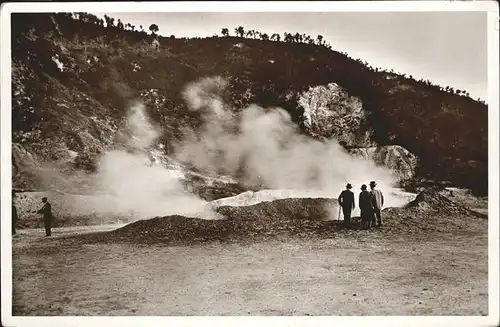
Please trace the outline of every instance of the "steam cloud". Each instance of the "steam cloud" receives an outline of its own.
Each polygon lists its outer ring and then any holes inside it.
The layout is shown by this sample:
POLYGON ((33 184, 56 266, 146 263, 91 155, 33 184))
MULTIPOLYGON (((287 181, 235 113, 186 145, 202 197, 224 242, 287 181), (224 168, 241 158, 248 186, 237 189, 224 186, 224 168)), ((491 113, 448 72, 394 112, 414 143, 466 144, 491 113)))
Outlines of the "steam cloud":
POLYGON ((188 85, 183 95, 190 109, 201 113, 204 121, 204 126, 198 133, 194 131, 176 147, 177 159, 190 163, 198 168, 211 170, 226 174, 239 174, 248 184, 256 184, 275 189, 313 189, 329 193, 331 197, 336 197, 348 182, 352 184, 356 193, 360 186, 376 179, 380 189, 390 189, 397 181, 389 170, 375 165, 372 161, 351 157, 334 139, 324 143, 299 134, 295 125, 286 111, 280 108, 267 110, 256 105, 249 105, 237 117, 222 100, 221 92, 227 84, 222 78, 215 78, 206 78, 188 85))
POLYGON ((106 201, 100 206, 99 211, 112 213, 116 215, 133 216, 142 218, 154 216, 172 214, 197 215, 204 211, 206 202, 185 191, 179 179, 178 172, 159 166, 151 165, 147 150, 153 146, 161 130, 153 124, 146 115, 144 105, 136 102, 130 109, 126 127, 127 136, 125 145, 128 150, 116 150, 105 153, 100 159, 96 176, 97 186, 104 194, 106 201))
MULTIPOLYGON (((335 198, 348 182, 353 185, 355 194, 361 185, 375 179, 382 190, 390 190, 396 180, 388 169, 376 166, 373 162, 350 156, 334 139, 324 143, 299 134, 288 113, 280 108, 265 109, 253 104, 239 111, 232 110, 221 98, 227 83, 223 78, 214 77, 202 79, 187 86, 182 94, 190 110, 200 112, 204 123, 201 129, 187 131, 182 141, 174 145, 176 159, 201 169, 239 177, 247 184, 276 189, 316 190, 321 195, 335 198)), ((72 202, 71 211, 83 214, 91 212, 96 215, 120 216, 131 220, 173 214, 201 217, 211 219, 217 216, 208 210, 207 202, 186 191, 179 178, 179 172, 160 166, 151 165, 148 151, 153 148, 161 130, 150 121, 142 103, 138 102, 131 105, 128 117, 119 139, 124 149, 117 149, 104 153, 98 161, 98 170, 89 183, 93 184, 94 194, 72 202)), ((386 205, 401 205, 401 198, 392 197, 386 192, 386 205)))

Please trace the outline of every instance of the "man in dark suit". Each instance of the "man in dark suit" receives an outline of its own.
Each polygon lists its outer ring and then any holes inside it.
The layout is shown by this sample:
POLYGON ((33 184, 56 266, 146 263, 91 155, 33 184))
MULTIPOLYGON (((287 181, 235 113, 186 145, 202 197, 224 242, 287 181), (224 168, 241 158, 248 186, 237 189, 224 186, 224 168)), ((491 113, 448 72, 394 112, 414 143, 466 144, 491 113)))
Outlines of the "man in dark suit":
POLYGON ((42 199, 43 205, 41 209, 36 212, 43 215, 45 231, 46 231, 46 236, 51 236, 51 232, 52 218, 53 218, 51 208, 51 204, 47 201, 47 197, 43 197, 42 199))
POLYGON ((354 193, 351 191, 352 185, 348 183, 346 186, 346 190, 342 191, 338 198, 338 202, 341 207, 342 207, 344 218, 344 224, 348 225, 350 224, 351 212, 355 207, 354 193))
POLYGON ((367 191, 367 187, 364 183, 361 187, 361 192, 359 195, 359 200, 358 202, 361 213, 361 218, 362 228, 365 229, 370 229, 372 225, 372 221, 374 213, 373 212, 371 194, 367 191))

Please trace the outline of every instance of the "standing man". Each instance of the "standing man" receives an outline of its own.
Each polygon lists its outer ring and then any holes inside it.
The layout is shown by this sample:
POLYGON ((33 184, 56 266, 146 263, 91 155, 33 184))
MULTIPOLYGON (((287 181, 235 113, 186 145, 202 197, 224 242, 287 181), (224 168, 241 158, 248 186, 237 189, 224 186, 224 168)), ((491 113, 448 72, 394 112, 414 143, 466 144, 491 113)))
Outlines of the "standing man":
POLYGON ((346 186, 346 190, 342 191, 338 198, 338 202, 341 207, 342 207, 344 218, 344 222, 345 226, 350 224, 351 212, 355 207, 354 194, 350 189, 352 188, 351 184, 348 183, 346 186))
POLYGON ((377 220, 377 224, 379 227, 382 226, 381 211, 382 208, 384 204, 384 199, 383 195, 381 191, 377 189, 375 189, 376 185, 377 185, 375 181, 371 181, 370 184, 371 192, 370 192, 373 211, 374 214, 372 219, 375 224, 375 217, 377 220))
POLYGON ((46 231, 46 236, 51 236, 51 230, 52 218, 53 218, 51 210, 51 204, 47 201, 47 197, 43 197, 42 199, 43 205, 41 209, 37 211, 37 213, 42 214, 43 214, 45 231, 46 231))
POLYGON ((358 200, 360 210, 361 212, 361 220, 362 228, 365 229, 371 229, 373 217, 374 217, 371 200, 371 196, 370 192, 367 191, 367 187, 364 183, 361 187, 361 192, 359 195, 359 202, 358 200))

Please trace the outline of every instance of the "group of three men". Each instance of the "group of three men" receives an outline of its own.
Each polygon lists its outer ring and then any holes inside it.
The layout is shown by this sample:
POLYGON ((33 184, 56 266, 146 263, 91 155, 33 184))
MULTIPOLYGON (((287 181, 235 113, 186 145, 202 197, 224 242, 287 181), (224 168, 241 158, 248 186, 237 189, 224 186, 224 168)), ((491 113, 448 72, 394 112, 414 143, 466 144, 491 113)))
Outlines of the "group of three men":
MULTIPOLYGON (((384 198, 382 192, 376 188, 376 182, 371 180, 370 185, 371 191, 367 191, 367 187, 364 183, 361 187, 361 192, 359 195, 359 206, 361 213, 362 228, 369 229, 377 223, 378 226, 382 226, 381 210, 384 204, 384 198)), ((352 186, 349 182, 346 186, 346 190, 342 191, 338 198, 338 202, 342 209, 344 217, 344 224, 350 225, 351 213, 355 206, 355 201, 354 194, 351 190, 352 186)))

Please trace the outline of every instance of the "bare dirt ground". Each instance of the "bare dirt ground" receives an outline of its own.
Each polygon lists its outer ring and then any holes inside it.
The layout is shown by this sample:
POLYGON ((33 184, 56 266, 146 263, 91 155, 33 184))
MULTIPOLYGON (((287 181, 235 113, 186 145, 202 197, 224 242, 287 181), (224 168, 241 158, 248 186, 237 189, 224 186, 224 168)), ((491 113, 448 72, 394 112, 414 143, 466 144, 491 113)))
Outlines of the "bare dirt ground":
MULTIPOLYGON (((45 238, 42 229, 23 229, 13 238, 13 315, 488 315, 487 232, 483 235, 463 233, 459 236, 447 234, 412 239, 379 237, 376 231, 364 231, 356 238, 341 237, 310 240, 270 241, 252 244, 211 244, 177 247, 130 244, 84 244, 61 236, 95 231, 96 227, 77 227, 73 228, 54 229, 52 238, 45 238)), ((118 226, 100 226, 98 230, 108 230, 118 226)))

